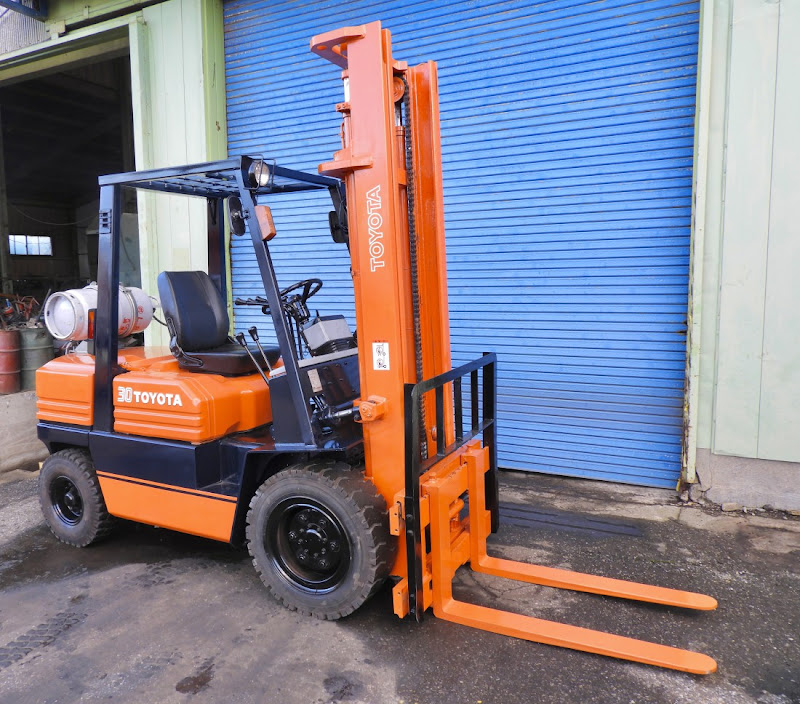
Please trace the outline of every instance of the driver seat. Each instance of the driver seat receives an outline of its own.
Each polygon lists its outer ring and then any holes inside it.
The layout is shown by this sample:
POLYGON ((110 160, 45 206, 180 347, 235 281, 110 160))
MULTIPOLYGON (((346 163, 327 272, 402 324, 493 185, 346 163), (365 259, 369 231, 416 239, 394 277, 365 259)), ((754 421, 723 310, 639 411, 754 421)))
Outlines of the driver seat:
MULTIPOLYGON (((180 368, 192 371, 234 376, 255 373, 254 365, 247 352, 228 336, 229 318, 222 296, 208 275, 202 271, 165 272, 158 275, 158 288, 166 324, 170 334, 170 350, 177 360, 180 368)), ((280 350, 276 348, 264 348, 271 366, 280 358, 280 350)), ((258 353, 255 358, 263 370, 266 365, 258 353)))

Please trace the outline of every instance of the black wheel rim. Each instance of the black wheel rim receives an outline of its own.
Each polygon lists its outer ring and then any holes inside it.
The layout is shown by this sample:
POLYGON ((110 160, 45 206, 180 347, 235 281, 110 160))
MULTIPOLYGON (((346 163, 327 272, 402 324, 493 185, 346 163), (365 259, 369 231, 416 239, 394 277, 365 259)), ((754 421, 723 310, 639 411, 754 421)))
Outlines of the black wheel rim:
POLYGON ((83 500, 77 487, 72 480, 65 476, 59 476, 51 483, 50 490, 50 494, 51 504, 54 512, 63 523, 72 526, 76 525, 82 520, 84 509, 83 500))
POLYGON ((351 546, 347 533, 338 518, 319 502, 303 497, 291 497, 278 504, 268 518, 265 533, 267 552, 273 564, 286 580, 296 587, 304 591, 317 594, 330 592, 343 582, 347 575, 351 561, 351 546))

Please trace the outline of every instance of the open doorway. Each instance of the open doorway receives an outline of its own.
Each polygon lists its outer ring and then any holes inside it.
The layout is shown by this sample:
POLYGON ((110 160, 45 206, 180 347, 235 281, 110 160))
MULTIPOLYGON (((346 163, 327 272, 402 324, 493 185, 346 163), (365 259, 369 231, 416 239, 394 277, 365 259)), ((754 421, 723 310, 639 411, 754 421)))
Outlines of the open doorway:
MULTIPOLYGON (((121 56, 38 76, 0 88, 0 123, 2 127, 2 156, 0 174, 0 199, 5 194, 7 224, 0 222, 0 231, 9 241, 0 291, 44 300, 47 292, 83 286, 97 278, 98 175, 134 169, 134 158, 129 56, 121 56)), ((129 193, 124 204, 120 265, 121 281, 128 286, 140 286, 139 243, 135 196, 129 193)))

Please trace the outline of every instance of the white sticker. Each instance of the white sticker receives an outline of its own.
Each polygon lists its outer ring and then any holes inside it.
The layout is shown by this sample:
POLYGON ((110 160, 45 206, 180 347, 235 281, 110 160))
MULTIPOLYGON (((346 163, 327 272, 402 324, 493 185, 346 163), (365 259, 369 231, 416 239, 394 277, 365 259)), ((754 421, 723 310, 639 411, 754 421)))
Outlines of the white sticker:
POLYGON ((308 375, 311 385, 313 393, 318 393, 322 391, 322 385, 320 379, 319 373, 317 369, 311 369, 308 371, 308 375))
POLYGON ((373 370, 390 370, 389 343, 387 342, 373 342, 373 370))

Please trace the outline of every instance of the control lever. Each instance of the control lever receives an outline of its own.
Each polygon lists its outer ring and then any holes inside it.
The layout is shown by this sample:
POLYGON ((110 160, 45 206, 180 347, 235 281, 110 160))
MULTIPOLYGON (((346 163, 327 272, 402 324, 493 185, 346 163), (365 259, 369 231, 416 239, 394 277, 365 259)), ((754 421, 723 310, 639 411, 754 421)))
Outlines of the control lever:
POLYGON ((256 326, 251 326, 248 330, 251 337, 256 344, 264 360, 266 365, 270 372, 272 371, 272 367, 269 362, 265 353, 260 343, 258 332, 256 326))
POLYGON ((237 343, 245 350, 264 381, 269 386, 269 381, 265 374, 247 345, 245 339, 244 333, 239 332, 235 337, 237 343))

